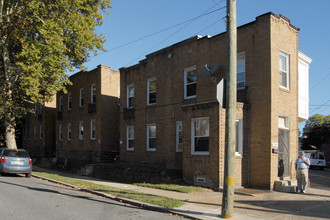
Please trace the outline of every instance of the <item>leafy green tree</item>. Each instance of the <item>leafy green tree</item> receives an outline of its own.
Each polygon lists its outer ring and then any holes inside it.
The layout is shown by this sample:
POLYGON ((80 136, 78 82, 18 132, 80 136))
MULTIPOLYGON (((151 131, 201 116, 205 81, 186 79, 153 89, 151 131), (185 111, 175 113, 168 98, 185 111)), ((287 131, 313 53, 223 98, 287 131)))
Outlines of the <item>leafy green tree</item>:
POLYGON ((330 115, 325 116, 319 114, 315 114, 309 118, 303 130, 303 135, 301 139, 303 149, 309 149, 310 146, 316 146, 319 150, 321 146, 321 145, 326 143, 330 143, 330 115))
POLYGON ((96 55, 98 50, 104 50, 103 45, 105 38, 102 34, 95 34, 95 28, 103 24, 103 15, 110 7, 111 0, 0 0, 0 87, 1 91, 0 98, 0 117, 4 119, 5 135, 6 146, 10 148, 17 148, 15 138, 15 119, 28 111, 24 106, 24 102, 41 103, 50 101, 52 96, 59 90, 65 90, 65 85, 70 84, 66 70, 73 71, 75 68, 84 69, 83 63, 87 61, 91 54, 96 55))

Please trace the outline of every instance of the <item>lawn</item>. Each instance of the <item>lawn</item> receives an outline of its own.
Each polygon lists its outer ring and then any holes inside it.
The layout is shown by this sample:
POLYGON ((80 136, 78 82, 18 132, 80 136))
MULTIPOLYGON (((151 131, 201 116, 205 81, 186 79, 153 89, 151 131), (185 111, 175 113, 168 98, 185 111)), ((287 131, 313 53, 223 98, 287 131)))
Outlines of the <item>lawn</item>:
POLYGON ((184 193, 201 192, 207 192, 212 190, 206 188, 193 186, 188 186, 172 184, 159 184, 141 183, 134 183, 134 185, 145 187, 160 189, 164 190, 173 191, 184 193))
POLYGON ((116 188, 93 183, 86 181, 68 177, 63 176, 56 174, 52 174, 44 172, 35 172, 34 170, 33 174, 39 176, 58 181, 72 185, 81 188, 88 189, 113 195, 118 197, 130 199, 163 207, 168 208, 174 208, 182 206, 183 202, 180 200, 159 196, 148 194, 146 194, 130 190, 125 190, 116 188))

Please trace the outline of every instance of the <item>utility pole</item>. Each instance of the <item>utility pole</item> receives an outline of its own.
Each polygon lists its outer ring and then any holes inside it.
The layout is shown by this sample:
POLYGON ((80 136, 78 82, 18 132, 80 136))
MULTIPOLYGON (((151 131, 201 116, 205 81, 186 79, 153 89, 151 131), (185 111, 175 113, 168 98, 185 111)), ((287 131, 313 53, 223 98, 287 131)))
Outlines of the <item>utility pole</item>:
POLYGON ((236 15, 236 0, 227 0, 227 68, 228 73, 227 75, 226 98, 226 112, 225 145, 224 175, 224 184, 222 204, 222 210, 221 217, 226 218, 232 218, 233 216, 234 193, 235 177, 235 159, 236 125, 235 127, 236 119, 236 113, 237 73, 237 38, 236 15))

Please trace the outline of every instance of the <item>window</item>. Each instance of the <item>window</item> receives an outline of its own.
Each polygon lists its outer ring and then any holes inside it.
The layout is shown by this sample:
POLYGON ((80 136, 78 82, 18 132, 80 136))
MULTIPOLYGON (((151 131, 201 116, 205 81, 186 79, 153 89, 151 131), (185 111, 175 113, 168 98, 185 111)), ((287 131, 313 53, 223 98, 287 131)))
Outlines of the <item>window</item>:
POLYGON ((147 81, 147 104, 150 105, 155 104, 156 102, 156 78, 152 78, 147 81))
POLYGON ((59 124, 59 133, 58 131, 59 136, 58 138, 60 142, 61 141, 63 140, 63 133, 62 128, 62 124, 59 124))
POLYGON ((36 118, 37 114, 37 104, 35 102, 34 107, 34 115, 36 118))
POLYGON ((279 60, 280 66, 279 65, 280 71, 280 87, 287 89, 289 89, 289 81, 290 77, 289 72, 289 55, 285 53, 281 52, 280 52, 279 56, 279 60))
POLYGON ((156 125, 147 125, 147 151, 156 151, 156 125))
POLYGON ((71 110, 72 108, 72 95, 70 91, 68 94, 68 110, 71 110))
POLYGON ((40 103, 39 110, 39 114, 42 114, 43 105, 41 104, 40 103))
POLYGON ((79 121, 79 140, 83 140, 83 132, 84 130, 83 125, 83 121, 79 121))
POLYGON ((191 66, 193 67, 186 68, 184 71, 184 98, 187 99, 196 97, 196 86, 197 82, 196 73, 196 66, 191 66))
POLYGON ((95 119, 94 119, 90 121, 90 138, 91 140, 95 140, 96 138, 96 132, 95 134, 96 130, 95 123, 95 119))
POLYGON ((235 147, 235 155, 238 155, 243 156, 243 120, 241 119, 237 119, 236 122, 236 130, 235 147))
POLYGON ((59 104, 58 111, 61 112, 63 111, 63 97, 61 94, 59 97, 59 104))
POLYGON ((40 125, 39 135, 40 139, 43 139, 43 127, 44 126, 40 125))
POLYGON ((132 150, 130 151, 134 150, 134 126, 127 126, 127 135, 126 146, 126 150, 129 150, 127 151, 132 150))
POLYGON ((237 89, 241 89, 245 88, 245 54, 244 52, 237 54, 237 89))
POLYGON ((192 135, 191 144, 192 150, 191 148, 191 153, 195 155, 208 155, 209 153, 209 118, 198 118, 196 119, 192 119, 191 124, 191 133, 192 135))
POLYGON ((37 138, 37 129, 35 125, 34 127, 34 140, 38 139, 37 138))
POLYGON ((183 146, 182 142, 183 132, 182 121, 177 121, 176 124, 176 152, 182 152, 182 148, 183 146))
POLYGON ((68 141, 71 141, 71 123, 68 123, 67 128, 67 137, 68 141))
POLYGON ((134 108, 134 84, 130 84, 132 85, 128 85, 127 88, 127 108, 134 108))
POLYGON ((279 116, 278 121, 278 127, 281 129, 286 129, 288 130, 290 126, 289 125, 289 117, 287 116, 279 116))
POLYGON ((96 84, 91 84, 91 104, 92 104, 96 103, 96 84))
POLYGON ((79 103, 79 107, 83 107, 84 103, 84 89, 82 88, 80 88, 80 94, 79 103))

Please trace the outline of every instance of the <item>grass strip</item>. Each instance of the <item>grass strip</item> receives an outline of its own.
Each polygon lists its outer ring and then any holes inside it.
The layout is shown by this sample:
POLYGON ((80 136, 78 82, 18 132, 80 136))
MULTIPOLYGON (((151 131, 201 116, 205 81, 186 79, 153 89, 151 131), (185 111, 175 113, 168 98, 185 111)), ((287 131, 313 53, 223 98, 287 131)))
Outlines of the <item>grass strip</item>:
POLYGON ((107 193, 119 197, 135 200, 142 202, 151 204, 156 205, 167 208, 174 208, 182 206, 183 202, 180 200, 165 197, 154 195, 141 193, 136 191, 120 189, 113 187, 101 185, 86 181, 80 180, 73 178, 63 176, 56 174, 52 174, 43 172, 39 172, 33 171, 33 174, 50 179, 58 181, 79 187, 79 188, 83 188, 92 190, 107 193))
POLYGON ((141 183, 134 183, 134 185, 145 187, 160 189, 164 190, 173 191, 184 193, 201 192, 207 192, 212 190, 206 188, 200 187, 191 186, 187 186, 172 184, 159 184, 141 183))

